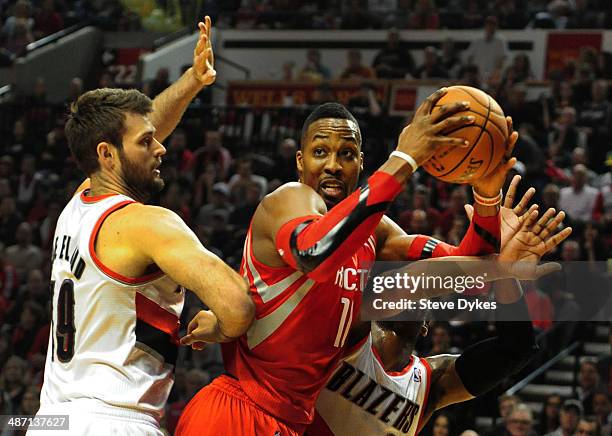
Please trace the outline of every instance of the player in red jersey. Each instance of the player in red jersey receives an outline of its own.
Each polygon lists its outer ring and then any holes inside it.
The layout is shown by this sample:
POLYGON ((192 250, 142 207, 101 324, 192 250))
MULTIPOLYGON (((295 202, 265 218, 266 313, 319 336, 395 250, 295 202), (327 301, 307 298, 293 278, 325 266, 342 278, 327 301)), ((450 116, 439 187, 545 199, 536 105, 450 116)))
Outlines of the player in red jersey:
MULTIPOLYGON (((498 207, 477 205, 470 229, 458 248, 433 239, 406 235, 399 227, 383 214, 417 167, 431 157, 437 148, 445 145, 466 146, 463 140, 443 136, 445 132, 473 122, 471 117, 454 115, 467 107, 467 103, 459 102, 443 106, 438 114, 430 115, 431 109, 446 91, 442 89, 433 94, 419 107, 411 124, 401 132, 397 149, 361 188, 355 189, 363 163, 360 130, 354 118, 341 104, 329 103, 320 106, 306 119, 302 132, 301 148, 296 157, 301 183, 288 183, 266 197, 256 211, 247 236, 240 272, 248 278, 256 309, 256 318, 248 332, 237 341, 224 344, 223 351, 227 373, 199 392, 186 408, 177 428, 177 435, 257 434, 286 435, 302 434, 314 416, 314 404, 319 391, 339 360, 351 325, 360 310, 362 282, 369 265, 375 260, 408 260, 429 255, 472 255, 495 251, 499 245, 500 231, 498 207)), ((474 187, 482 197, 496 198, 514 158, 500 164, 486 183, 479 181, 474 187)), ((183 343, 192 344, 197 341, 197 322, 193 322, 183 343)), ((507 148, 510 154, 518 136, 513 132, 507 148)))

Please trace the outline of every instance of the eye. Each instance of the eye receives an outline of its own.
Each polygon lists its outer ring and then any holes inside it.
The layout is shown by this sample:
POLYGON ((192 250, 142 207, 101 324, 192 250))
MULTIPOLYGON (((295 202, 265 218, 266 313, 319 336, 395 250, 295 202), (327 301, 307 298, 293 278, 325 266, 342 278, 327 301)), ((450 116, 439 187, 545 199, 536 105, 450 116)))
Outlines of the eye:
POLYGON ((152 137, 147 137, 143 139, 142 143, 147 146, 150 146, 152 142, 152 137))
POLYGON ((326 151, 322 148, 315 148, 313 151, 313 155, 316 157, 320 157, 324 156, 325 152, 326 151))
POLYGON ((356 154, 352 149, 346 149, 342 151, 342 155, 347 158, 353 158, 357 155, 356 154))

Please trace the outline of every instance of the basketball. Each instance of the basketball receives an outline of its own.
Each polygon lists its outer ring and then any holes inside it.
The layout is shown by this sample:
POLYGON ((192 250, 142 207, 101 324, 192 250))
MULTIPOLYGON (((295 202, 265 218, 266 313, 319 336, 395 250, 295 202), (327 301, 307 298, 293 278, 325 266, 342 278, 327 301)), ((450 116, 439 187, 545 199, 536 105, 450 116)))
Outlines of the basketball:
POLYGON ((475 117, 474 123, 457 129, 451 132, 445 132, 448 136, 465 139, 469 142, 469 147, 442 147, 428 161, 423 164, 423 168, 431 175, 445 182, 463 184, 486 176, 500 163, 506 151, 508 135, 508 129, 504 113, 498 103, 486 93, 479 89, 467 86, 450 86, 448 91, 437 103, 432 112, 438 111, 441 106, 458 101, 470 101, 470 108, 456 115, 471 115, 475 117))

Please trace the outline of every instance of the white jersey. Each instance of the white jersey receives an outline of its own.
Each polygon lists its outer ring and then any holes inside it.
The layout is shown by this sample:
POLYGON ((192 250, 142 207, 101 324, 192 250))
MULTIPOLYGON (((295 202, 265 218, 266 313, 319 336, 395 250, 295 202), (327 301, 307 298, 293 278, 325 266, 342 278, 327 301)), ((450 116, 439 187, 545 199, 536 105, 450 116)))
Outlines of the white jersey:
POLYGON ((361 346, 355 351, 345 358, 321 392, 316 404, 317 417, 314 424, 308 430, 308 434, 314 436, 333 435, 337 436, 382 435, 416 435, 426 404, 430 386, 431 368, 425 360, 413 355, 407 366, 400 372, 385 371, 373 346, 371 333, 361 346))
POLYGON ((76 401, 82 404, 96 403, 145 413, 159 420, 173 384, 173 373, 178 347, 179 319, 184 301, 184 290, 159 270, 138 278, 126 277, 112 271, 97 258, 94 248, 99 228, 109 214, 135 201, 123 195, 107 195, 87 198, 82 192, 71 200, 60 215, 55 233, 52 257, 52 322, 41 397, 41 407, 76 401))

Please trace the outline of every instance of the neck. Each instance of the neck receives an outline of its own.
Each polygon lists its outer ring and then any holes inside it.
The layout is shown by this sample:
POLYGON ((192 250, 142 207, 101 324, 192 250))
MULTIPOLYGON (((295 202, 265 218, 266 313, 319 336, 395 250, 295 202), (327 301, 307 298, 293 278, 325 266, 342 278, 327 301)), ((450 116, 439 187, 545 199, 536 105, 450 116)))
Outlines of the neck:
POLYGON ((119 194, 127 196, 139 202, 143 203, 148 199, 149 195, 146 193, 128 186, 123 181, 119 175, 113 174, 106 174, 100 172, 91 175, 91 183, 90 192, 91 196, 97 196, 111 194, 119 194))
POLYGON ((388 371, 401 371, 408 362, 414 348, 414 344, 403 339, 394 332, 385 330, 376 325, 372 329, 373 343, 380 357, 384 369, 388 371))

